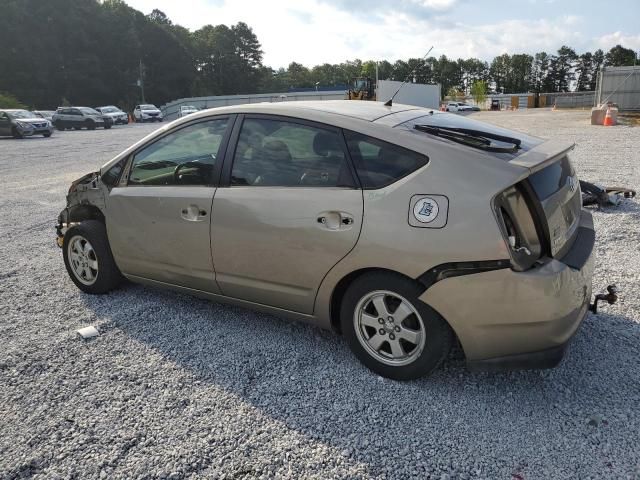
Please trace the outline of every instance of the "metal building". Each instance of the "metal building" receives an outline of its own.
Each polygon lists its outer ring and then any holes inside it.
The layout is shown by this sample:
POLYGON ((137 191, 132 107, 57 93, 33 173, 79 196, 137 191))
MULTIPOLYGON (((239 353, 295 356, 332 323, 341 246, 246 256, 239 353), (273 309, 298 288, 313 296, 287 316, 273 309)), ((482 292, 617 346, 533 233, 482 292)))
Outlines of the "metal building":
POLYGON ((610 102, 618 105, 619 110, 624 111, 640 111, 640 66, 629 66, 627 67, 605 67, 598 72, 595 100, 595 106, 610 102))

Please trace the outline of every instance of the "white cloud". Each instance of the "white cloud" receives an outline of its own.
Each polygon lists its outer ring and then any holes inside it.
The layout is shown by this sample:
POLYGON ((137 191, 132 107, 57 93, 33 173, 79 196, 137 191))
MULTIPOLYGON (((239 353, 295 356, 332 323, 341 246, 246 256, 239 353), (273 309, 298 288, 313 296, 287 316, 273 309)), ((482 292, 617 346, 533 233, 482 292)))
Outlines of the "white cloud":
POLYGON ((630 48, 636 51, 640 50, 640 34, 636 35, 626 35, 621 32, 617 31, 615 32, 603 35, 597 38, 595 42, 599 48, 603 49, 605 52, 611 48, 619 44, 626 48, 630 48))
POLYGON ((425 7, 430 8, 436 10, 446 10, 452 8, 457 2, 457 0, 418 0, 418 3, 425 7))
POLYGON ((172 0, 126 0, 132 6, 148 14, 154 7, 163 10, 174 22, 194 30, 206 24, 232 24, 243 21, 253 28, 265 52, 264 63, 275 68, 285 66, 294 61, 310 66, 327 62, 336 63, 355 58, 396 60, 423 56, 430 46, 435 45, 431 55, 438 56, 444 54, 451 58, 478 57, 487 61, 502 53, 534 53, 540 51, 555 52, 561 45, 569 45, 579 52, 601 46, 608 49, 617 43, 633 48, 640 48, 640 36, 625 36, 618 32, 595 39, 581 32, 587 30, 582 17, 574 15, 560 15, 546 19, 508 19, 477 25, 464 18, 463 9, 456 9, 456 17, 446 12, 457 4, 459 0, 395 0, 398 6, 381 15, 367 10, 367 2, 362 3, 363 8, 355 11, 332 0, 297 0, 293 2, 285 0, 255 1, 190 0, 186 8, 185 3, 172 0), (413 8, 432 9, 424 15, 415 15, 413 8))

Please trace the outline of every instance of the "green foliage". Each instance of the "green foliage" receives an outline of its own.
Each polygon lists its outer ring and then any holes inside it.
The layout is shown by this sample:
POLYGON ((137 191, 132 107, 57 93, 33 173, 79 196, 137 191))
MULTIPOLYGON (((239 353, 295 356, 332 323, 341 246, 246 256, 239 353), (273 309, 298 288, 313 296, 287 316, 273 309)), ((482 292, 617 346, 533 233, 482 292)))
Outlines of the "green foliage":
POLYGON ((478 106, 482 104, 486 101, 487 95, 487 83, 482 80, 476 80, 471 87, 471 94, 475 102, 478 106))
POLYGON ((0 92, 0 108, 13 109, 22 109, 27 107, 23 104, 14 96, 8 93, 0 92))
POLYGON ((457 88, 453 86, 448 89, 447 94, 448 97, 453 100, 464 97, 464 93, 457 89, 457 88))
POLYGON ((611 49, 606 55, 606 64, 610 66, 633 66, 637 60, 635 51, 631 49, 625 48, 621 45, 617 45, 611 49))
MULTIPOLYGON (((311 67, 292 61, 288 67, 275 70, 263 64, 263 51, 257 36, 247 24, 240 22, 235 25, 206 25, 193 32, 173 22, 158 8, 146 15, 130 7, 122 0, 0 0, 0 90, 10 92, 25 103, 38 108, 54 108, 64 103, 86 105, 115 104, 127 109, 141 101, 140 79, 143 83, 146 101, 160 105, 170 100, 182 97, 267 92, 274 93, 285 92, 291 88, 346 85, 355 77, 376 77, 376 61, 355 59, 337 64, 324 64, 311 67)), ((555 54, 540 52, 532 56, 525 54, 500 54, 489 63, 475 58, 453 60, 444 55, 425 59, 413 58, 377 62, 379 79, 441 84, 442 95, 451 90, 461 94, 472 94, 480 84, 493 91, 509 93, 533 92, 551 92, 594 89, 598 70, 604 65, 633 65, 637 58, 634 51, 618 45, 605 54, 602 49, 577 55, 573 49, 563 45, 555 54)))

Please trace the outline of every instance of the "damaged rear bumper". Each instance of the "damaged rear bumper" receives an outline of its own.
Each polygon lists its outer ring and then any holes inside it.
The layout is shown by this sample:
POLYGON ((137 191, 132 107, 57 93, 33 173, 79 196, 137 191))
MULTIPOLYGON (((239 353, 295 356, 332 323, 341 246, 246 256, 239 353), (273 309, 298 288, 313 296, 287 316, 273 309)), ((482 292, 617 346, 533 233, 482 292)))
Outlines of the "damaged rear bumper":
POLYGON ((420 298, 441 314, 449 323, 457 335, 470 365, 474 368, 491 369, 551 368, 561 361, 567 344, 578 329, 589 308, 592 288, 591 283, 594 266, 593 249, 594 245, 593 222, 590 214, 583 210, 580 221, 581 233, 564 259, 550 259, 543 264, 523 272, 519 272, 506 268, 445 279, 436 283, 426 290, 420 298))

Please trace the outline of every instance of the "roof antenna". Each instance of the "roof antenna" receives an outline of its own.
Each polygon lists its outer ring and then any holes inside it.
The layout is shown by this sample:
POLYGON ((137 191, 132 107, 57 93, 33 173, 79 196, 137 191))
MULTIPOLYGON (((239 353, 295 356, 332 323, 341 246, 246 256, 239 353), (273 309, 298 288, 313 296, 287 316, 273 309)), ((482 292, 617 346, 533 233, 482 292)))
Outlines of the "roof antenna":
MULTIPOLYGON (((413 70, 405 79, 393 95, 388 101, 383 104, 386 106, 392 106, 392 102, 395 97, 399 92, 405 84, 406 84, 410 77, 413 77, 417 69, 420 65, 418 64, 413 70)), ((422 59, 422 60, 426 60, 426 59, 433 48, 433 45, 427 52, 422 59)))

